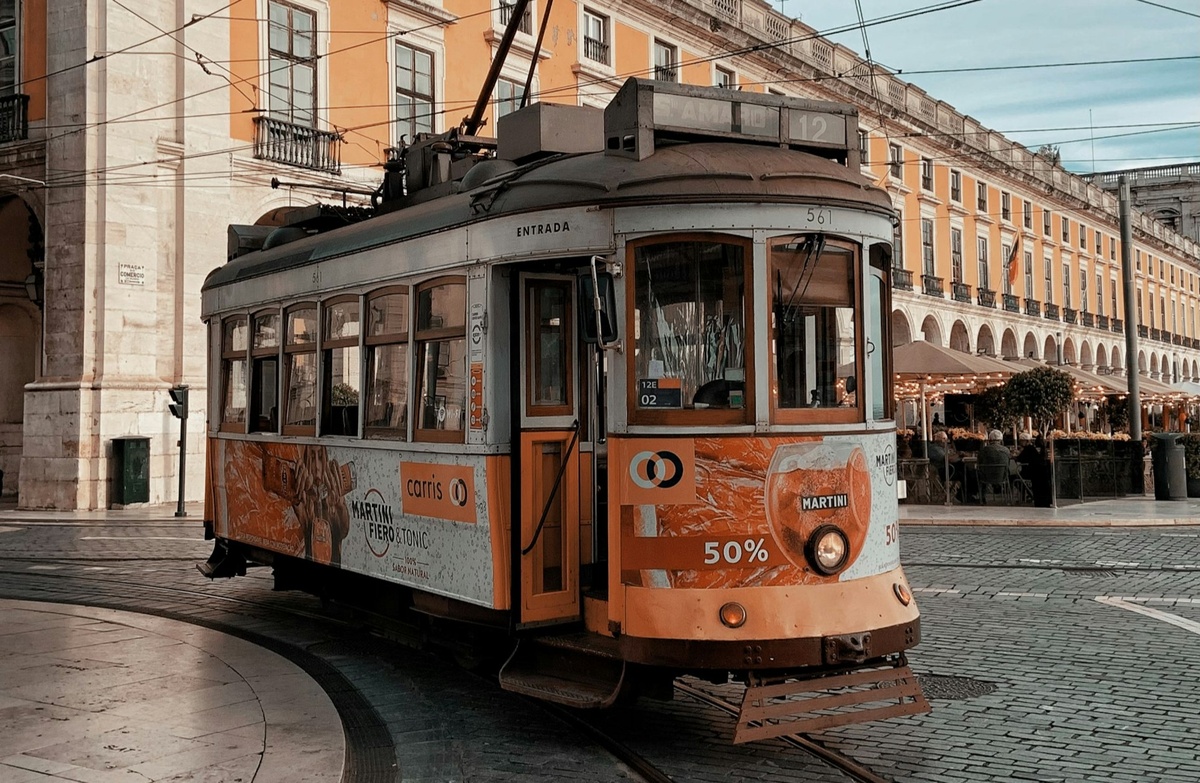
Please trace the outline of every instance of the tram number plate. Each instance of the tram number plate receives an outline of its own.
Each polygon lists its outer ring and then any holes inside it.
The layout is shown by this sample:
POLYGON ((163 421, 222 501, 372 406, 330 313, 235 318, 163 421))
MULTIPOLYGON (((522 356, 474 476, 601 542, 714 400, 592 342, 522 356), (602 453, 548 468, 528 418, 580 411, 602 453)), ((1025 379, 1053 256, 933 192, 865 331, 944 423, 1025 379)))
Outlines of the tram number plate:
POLYGON ((676 378, 659 378, 655 379, 638 379, 638 408, 672 408, 677 409, 682 407, 682 395, 681 380, 676 378))

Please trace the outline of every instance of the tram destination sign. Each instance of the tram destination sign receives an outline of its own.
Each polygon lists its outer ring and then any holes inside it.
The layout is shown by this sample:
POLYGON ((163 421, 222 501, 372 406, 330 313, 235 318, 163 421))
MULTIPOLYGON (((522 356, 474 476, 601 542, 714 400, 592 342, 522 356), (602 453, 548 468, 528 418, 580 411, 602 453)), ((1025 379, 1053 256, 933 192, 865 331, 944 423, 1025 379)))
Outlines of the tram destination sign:
POLYGON ((672 408, 677 409, 682 407, 682 387, 681 380, 677 378, 652 378, 638 380, 638 403, 640 408, 672 408))
POLYGON ((696 132, 735 136, 747 136, 765 139, 778 139, 791 143, 842 148, 847 144, 847 121, 845 115, 818 109, 770 106, 757 103, 699 97, 659 92, 653 94, 653 122, 656 127, 667 127, 696 132), (781 128, 781 119, 785 115, 787 120, 785 126, 781 128))

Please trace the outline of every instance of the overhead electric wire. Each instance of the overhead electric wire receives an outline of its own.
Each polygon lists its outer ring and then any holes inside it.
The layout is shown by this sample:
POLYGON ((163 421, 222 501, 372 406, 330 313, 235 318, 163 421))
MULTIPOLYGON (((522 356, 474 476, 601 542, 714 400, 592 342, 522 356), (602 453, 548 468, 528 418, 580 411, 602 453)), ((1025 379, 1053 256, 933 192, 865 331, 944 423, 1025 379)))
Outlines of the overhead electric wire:
POLYGON ((1136 0, 1137 2, 1171 11, 1196 18, 1200 18, 1200 14, 1197 14, 1174 7, 1150 1, 1151 0, 1136 0))

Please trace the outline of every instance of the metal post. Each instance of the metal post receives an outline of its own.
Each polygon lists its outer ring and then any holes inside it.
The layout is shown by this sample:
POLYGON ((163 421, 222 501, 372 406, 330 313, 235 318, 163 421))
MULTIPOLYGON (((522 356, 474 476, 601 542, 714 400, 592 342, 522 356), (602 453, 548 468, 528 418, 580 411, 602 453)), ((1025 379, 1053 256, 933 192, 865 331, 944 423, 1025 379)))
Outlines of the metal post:
POLYGON ((1054 449, 1054 440, 1052 436, 1047 439, 1047 446, 1049 454, 1051 490, 1051 508, 1057 508, 1057 484, 1059 477, 1059 473, 1055 458, 1054 449))
POLYGON ((1129 393, 1128 402, 1129 429, 1133 466, 1131 490, 1145 493, 1141 417, 1140 379, 1137 364, 1138 351, 1137 314, 1135 307, 1135 287, 1132 263, 1132 234, 1129 184, 1126 175, 1121 175, 1118 180, 1119 190, 1119 217, 1121 240, 1121 261, 1124 290, 1125 337, 1126 345, 1126 373, 1129 393))
POLYGON ((176 517, 187 517, 184 507, 186 458, 186 426, 187 418, 185 417, 180 419, 179 460, 179 469, 178 492, 177 509, 174 515, 176 517))

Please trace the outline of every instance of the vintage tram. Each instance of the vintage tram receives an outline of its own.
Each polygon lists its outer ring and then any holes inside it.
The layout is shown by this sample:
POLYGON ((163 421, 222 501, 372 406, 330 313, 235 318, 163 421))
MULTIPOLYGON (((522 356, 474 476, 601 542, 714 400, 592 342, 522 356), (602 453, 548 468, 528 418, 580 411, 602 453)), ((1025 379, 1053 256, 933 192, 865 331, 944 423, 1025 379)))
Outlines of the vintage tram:
POLYGON ((605 110, 537 104, 501 118, 496 141, 454 132, 420 139, 390 162, 373 215, 345 226, 346 215, 301 210, 289 226, 230 228, 230 260, 204 282, 203 315, 211 331, 205 528, 217 544, 201 571, 210 577, 243 574, 247 564, 272 565, 278 586, 304 589, 437 629, 493 629, 515 650, 499 674, 505 688, 576 706, 608 706, 625 693, 658 693, 683 673, 747 684, 738 741, 928 709, 903 654, 920 639, 919 613, 900 565, 889 327, 893 213, 888 195, 860 174, 856 110, 846 105, 629 79, 605 110))

